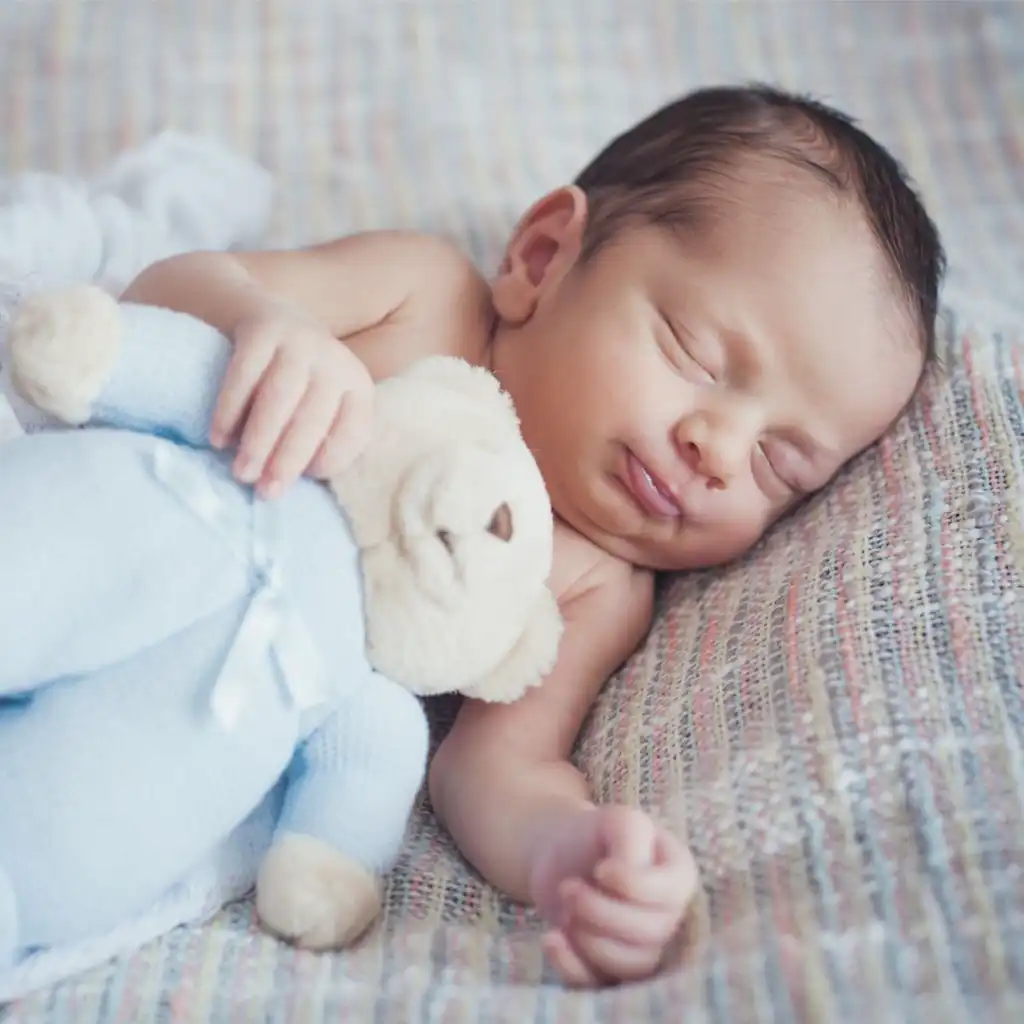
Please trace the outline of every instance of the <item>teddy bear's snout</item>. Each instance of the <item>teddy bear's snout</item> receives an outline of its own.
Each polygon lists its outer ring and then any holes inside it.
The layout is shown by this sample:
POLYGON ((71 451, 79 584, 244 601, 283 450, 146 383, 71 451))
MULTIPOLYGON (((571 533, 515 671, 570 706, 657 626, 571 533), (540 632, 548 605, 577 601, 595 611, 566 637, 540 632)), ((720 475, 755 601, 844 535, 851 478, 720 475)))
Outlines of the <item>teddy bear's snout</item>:
MULTIPOLYGON (((493 513, 486 528, 487 532, 501 540, 507 542, 511 540, 513 535, 513 519, 511 509, 507 502, 502 502, 493 513)), ((453 531, 445 528, 438 528, 435 532, 438 539, 450 553, 454 553, 455 539, 453 531)))
POLYGON ((502 502, 495 511, 486 530, 503 541, 510 541, 513 535, 513 520, 511 510, 507 502, 502 502))

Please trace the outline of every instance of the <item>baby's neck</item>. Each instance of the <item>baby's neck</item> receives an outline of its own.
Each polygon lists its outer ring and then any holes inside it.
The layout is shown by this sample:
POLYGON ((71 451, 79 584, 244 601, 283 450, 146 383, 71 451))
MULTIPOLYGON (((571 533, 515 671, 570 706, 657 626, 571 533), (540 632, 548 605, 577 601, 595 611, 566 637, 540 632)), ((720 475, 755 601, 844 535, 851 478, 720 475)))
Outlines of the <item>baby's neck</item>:
POLYGON ((500 332, 500 321, 496 313, 492 310, 487 319, 484 345, 481 358, 481 364, 493 374, 504 387, 500 373, 497 366, 496 352, 498 347, 497 342, 500 332))

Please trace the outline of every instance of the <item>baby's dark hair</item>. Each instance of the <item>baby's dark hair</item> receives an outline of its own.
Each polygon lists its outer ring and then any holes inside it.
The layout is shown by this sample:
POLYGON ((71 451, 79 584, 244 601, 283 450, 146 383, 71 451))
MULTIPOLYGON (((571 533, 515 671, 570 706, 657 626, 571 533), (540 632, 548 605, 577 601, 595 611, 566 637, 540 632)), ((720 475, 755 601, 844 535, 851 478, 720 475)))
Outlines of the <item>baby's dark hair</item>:
POLYGON ((926 360, 934 360, 938 294, 946 259, 937 229, 901 164, 848 116, 816 100, 763 85, 712 87, 692 92, 653 113, 607 145, 575 179, 588 198, 589 215, 581 259, 587 260, 625 226, 637 223, 657 223, 697 230, 720 203, 722 191, 714 187, 749 156, 775 159, 805 170, 838 194, 856 197, 915 319, 926 360))

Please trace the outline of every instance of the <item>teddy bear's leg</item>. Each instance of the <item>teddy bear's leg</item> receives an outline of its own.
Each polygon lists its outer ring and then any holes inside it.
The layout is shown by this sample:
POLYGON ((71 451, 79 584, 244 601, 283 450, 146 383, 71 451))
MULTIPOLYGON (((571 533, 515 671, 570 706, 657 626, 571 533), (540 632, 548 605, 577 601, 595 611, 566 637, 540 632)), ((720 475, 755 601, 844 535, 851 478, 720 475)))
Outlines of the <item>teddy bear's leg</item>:
POLYGON ((428 728, 423 707, 412 694, 381 676, 372 674, 354 686, 352 696, 307 739, 294 758, 287 774, 288 788, 274 843, 262 866, 257 887, 257 909, 267 928, 297 943, 315 948, 338 948, 356 939, 372 921, 380 907, 378 878, 391 867, 400 849, 412 808, 424 780, 428 747, 428 728))
POLYGON ((282 701, 275 675, 254 668, 248 685, 248 716, 227 732, 211 719, 204 681, 214 678, 244 606, 242 602, 130 657, 66 685, 51 687, 20 707, 0 706, 0 864, 17 895, 18 953, 29 946, 62 946, 105 934, 146 910, 184 880, 187 885, 164 908, 210 895, 252 886, 261 854, 269 848, 285 785, 277 785, 296 743, 294 714, 282 701))
POLYGON ((13 888, 2 866, 0 866, 0 970, 14 963, 16 949, 18 948, 17 904, 13 888))

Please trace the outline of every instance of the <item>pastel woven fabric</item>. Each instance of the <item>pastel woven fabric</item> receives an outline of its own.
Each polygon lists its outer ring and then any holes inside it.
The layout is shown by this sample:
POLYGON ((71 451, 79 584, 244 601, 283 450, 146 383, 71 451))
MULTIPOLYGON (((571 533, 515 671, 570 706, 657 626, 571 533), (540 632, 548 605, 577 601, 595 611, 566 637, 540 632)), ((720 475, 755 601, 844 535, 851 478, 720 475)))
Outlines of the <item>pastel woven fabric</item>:
MULTIPOLYGON (((332 957, 297 953, 260 934, 248 903, 228 907, 208 927, 178 930, 140 950, 0 1010, 7 1024, 149 1022, 619 1022, 1005 1022, 1024 1020, 1024 281, 1024 4, 976 2, 691 2, 680 0, 134 0, 8 0, 0 6, 0 175, 36 167, 86 175, 166 127, 216 136, 273 171, 279 192, 270 244, 295 244, 364 228, 405 225, 450 233, 488 266, 522 206, 581 167, 601 143, 662 101, 696 84, 762 78, 809 90, 850 110, 896 151, 919 181, 944 231, 952 261, 940 346, 943 361, 898 429, 743 561, 726 569, 665 580, 651 638, 605 689, 575 754, 602 798, 637 802, 668 818, 695 849, 705 887, 692 927, 658 979, 596 994, 567 992, 543 966, 533 916, 503 901, 468 868, 422 805, 389 890, 385 921, 356 951, 332 957)), ((434 708, 438 735, 451 708, 434 708)))

